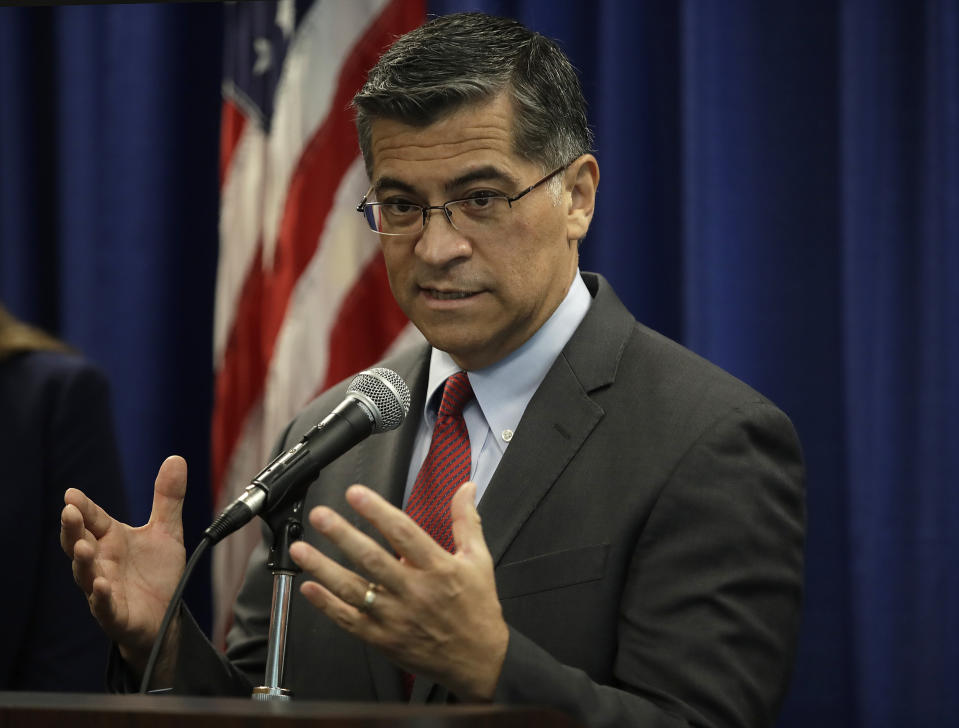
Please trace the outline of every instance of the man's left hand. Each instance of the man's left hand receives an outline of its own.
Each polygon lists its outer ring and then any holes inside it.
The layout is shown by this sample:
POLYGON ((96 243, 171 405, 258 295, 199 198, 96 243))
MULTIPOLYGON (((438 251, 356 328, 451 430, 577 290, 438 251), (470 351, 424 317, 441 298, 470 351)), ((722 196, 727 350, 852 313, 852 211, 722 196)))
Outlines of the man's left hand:
POLYGON ((404 513, 364 486, 353 485, 346 491, 347 502, 385 537, 400 559, 330 509, 320 505, 309 513, 309 523, 341 550, 366 576, 344 567, 301 540, 290 547, 290 555, 299 566, 317 580, 303 583, 301 593, 342 628, 376 647, 404 670, 429 677, 454 692, 462 700, 491 700, 500 675, 509 637, 496 591, 492 559, 482 534, 479 516, 473 504, 476 486, 471 481, 459 488, 451 503, 452 529, 457 552, 449 554, 404 513))

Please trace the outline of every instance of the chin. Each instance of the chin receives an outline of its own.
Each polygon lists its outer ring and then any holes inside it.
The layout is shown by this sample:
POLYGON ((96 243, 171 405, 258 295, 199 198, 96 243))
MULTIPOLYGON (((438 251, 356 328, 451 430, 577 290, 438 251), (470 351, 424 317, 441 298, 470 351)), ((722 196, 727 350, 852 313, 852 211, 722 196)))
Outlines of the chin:
POLYGON ((452 356, 457 357, 464 353, 473 350, 459 337, 436 335, 427 335, 426 337, 432 346, 443 351, 448 353, 452 356))
POLYGON ((471 354, 476 348, 476 342, 471 338, 453 334, 432 331, 423 333, 428 342, 434 347, 449 354, 457 361, 461 361, 469 358, 471 354))

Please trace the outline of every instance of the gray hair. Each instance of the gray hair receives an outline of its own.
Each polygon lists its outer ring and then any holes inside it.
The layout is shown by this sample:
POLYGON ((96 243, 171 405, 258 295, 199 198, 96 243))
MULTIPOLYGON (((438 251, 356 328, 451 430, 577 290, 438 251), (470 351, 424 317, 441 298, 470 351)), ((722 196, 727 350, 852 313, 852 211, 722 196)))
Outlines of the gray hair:
POLYGON ((378 117, 416 126, 426 126, 461 107, 489 100, 507 89, 514 105, 513 151, 523 158, 542 166, 544 174, 591 150, 592 136, 586 117, 586 105, 575 69, 556 43, 513 20, 476 13, 460 13, 437 17, 399 38, 371 70, 364 86, 353 99, 359 140, 368 173, 372 174, 371 126, 378 117))

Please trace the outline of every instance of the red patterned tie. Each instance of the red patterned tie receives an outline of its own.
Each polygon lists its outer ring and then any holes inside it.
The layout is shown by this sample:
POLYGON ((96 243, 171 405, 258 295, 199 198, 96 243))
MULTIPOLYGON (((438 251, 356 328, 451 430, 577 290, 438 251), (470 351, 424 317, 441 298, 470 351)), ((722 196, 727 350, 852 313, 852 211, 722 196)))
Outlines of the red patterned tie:
POLYGON ((407 513, 443 547, 452 553, 455 548, 451 528, 450 503, 455 490, 470 478, 471 466, 471 451, 468 433, 462 413, 463 406, 472 398, 473 394, 466 372, 461 371, 449 377, 446 381, 428 454, 417 476, 406 507, 407 513))

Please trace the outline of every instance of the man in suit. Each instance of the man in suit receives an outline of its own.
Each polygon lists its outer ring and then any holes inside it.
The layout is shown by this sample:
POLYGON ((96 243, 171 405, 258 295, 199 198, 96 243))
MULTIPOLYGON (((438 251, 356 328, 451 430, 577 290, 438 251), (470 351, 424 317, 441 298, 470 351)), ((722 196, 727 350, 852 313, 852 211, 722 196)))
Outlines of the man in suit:
MULTIPOLYGON (((635 322, 602 277, 578 271, 578 246, 591 221, 599 176, 576 74, 555 44, 509 20, 469 14, 441 17, 398 40, 377 65, 355 100, 359 136, 372 187, 358 208, 380 238, 394 296, 431 345, 385 362, 412 385, 411 414, 402 429, 368 439, 324 469, 304 500, 311 527, 289 552, 304 571, 292 607, 287 682, 298 696, 348 700, 428 700, 490 701, 553 706, 592 726, 771 725, 787 683, 799 621, 803 530, 803 470, 798 442, 787 417, 755 391, 697 356, 635 322), (441 463, 449 450, 466 483, 445 504, 441 463)), ((141 669, 184 558, 179 513, 187 479, 182 461, 171 457, 157 476, 154 514, 144 532, 117 523, 77 491, 67 492, 62 540, 80 585, 132 674, 141 669), (136 569, 136 549, 148 549, 166 569, 145 579, 136 569)), ((183 692, 243 694, 262 680, 270 603, 270 580, 263 549, 254 555, 236 609, 226 657, 218 656, 183 610, 164 648, 163 677, 183 692)), ((278 447, 288 447, 344 397, 342 384, 314 401, 286 430, 278 447)))

